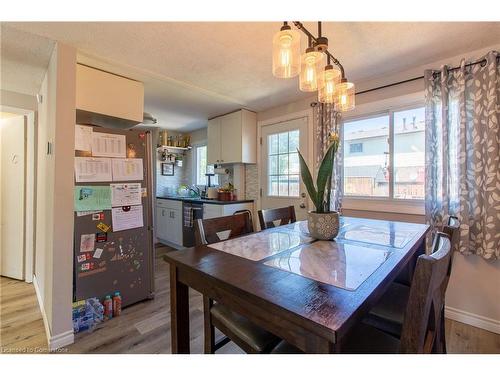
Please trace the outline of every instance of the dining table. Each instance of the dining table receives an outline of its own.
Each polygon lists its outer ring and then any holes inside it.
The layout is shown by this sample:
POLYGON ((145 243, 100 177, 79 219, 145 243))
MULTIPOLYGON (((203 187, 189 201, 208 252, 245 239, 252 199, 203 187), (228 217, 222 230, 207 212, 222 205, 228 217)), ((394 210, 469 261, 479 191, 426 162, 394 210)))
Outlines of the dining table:
POLYGON ((209 298, 227 307, 306 353, 341 353, 343 341, 351 328, 360 323, 400 273, 404 271, 411 274, 417 257, 425 252, 425 239, 430 227, 424 224, 359 218, 340 216, 339 234, 331 241, 316 240, 309 235, 307 221, 301 221, 214 243, 167 253, 165 258, 170 264, 171 334, 173 353, 190 353, 189 301, 188 290, 192 288, 209 298))

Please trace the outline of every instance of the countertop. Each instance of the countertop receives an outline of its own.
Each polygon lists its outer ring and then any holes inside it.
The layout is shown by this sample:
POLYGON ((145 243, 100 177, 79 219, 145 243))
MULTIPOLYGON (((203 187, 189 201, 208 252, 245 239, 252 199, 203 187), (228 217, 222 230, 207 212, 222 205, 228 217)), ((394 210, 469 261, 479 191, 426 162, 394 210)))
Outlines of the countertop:
POLYGON ((221 205, 239 204, 244 203, 252 203, 255 201, 253 200, 242 200, 228 201, 224 201, 209 199, 205 199, 189 197, 173 196, 158 196, 155 198, 160 199, 173 200, 185 202, 190 203, 203 203, 221 205))

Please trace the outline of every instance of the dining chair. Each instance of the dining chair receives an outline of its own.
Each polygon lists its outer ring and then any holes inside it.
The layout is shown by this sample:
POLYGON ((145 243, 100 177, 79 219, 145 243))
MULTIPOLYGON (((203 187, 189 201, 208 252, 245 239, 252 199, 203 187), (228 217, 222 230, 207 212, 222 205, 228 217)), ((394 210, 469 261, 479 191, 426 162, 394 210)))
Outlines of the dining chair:
POLYGON ((279 226, 288 224, 296 222, 295 210, 294 206, 289 206, 280 208, 259 210, 258 212, 260 227, 262 231, 269 228, 273 228, 276 226, 273 222, 280 220, 279 226))
MULTIPOLYGON (((451 256, 451 244, 448 236, 439 231, 434 239, 433 253, 429 255, 422 254, 418 257, 408 301, 405 311, 401 334, 399 339, 365 323, 360 323, 353 328, 342 342, 340 349, 341 353, 375 354, 390 353, 428 353, 439 352, 440 348, 439 344, 441 331, 440 326, 445 323, 440 315, 444 305, 444 296, 448 279, 447 275, 451 256)), ((285 342, 281 342, 272 352, 277 354, 298 353, 298 349, 285 342)))
MULTIPOLYGON (((380 300, 369 313, 364 320, 365 323, 394 336, 398 339, 401 335, 404 318, 404 315, 409 298, 410 291, 410 287, 404 284, 397 282, 393 282, 389 287, 380 300)), ((452 250, 451 259, 453 258, 453 251, 456 246, 458 239, 459 224, 458 219, 454 216, 450 216, 447 222, 442 229, 442 233, 447 236, 450 241, 452 250)), ((442 323, 440 336, 442 349, 440 351, 446 354, 445 327, 442 323)), ((445 289, 451 273, 452 259, 449 264, 449 268, 447 272, 447 281, 444 285, 445 289)), ((444 305, 441 314, 444 323, 444 305)), ((432 251, 437 250, 433 247, 432 251)))
MULTIPOLYGON (((279 341, 279 338, 256 325, 246 318, 228 308, 222 304, 215 301, 203 295, 204 315, 204 352, 207 354, 212 354, 230 341, 232 341, 247 353, 269 353, 279 341), (215 343, 215 328, 217 328, 226 336, 215 343)), ((195 223, 195 233, 196 245, 210 244, 218 242, 222 240, 232 238, 253 232, 253 228, 251 218, 251 213, 247 211, 235 215, 208 219, 198 219, 195 223), (223 232, 226 236, 220 236, 223 232)))

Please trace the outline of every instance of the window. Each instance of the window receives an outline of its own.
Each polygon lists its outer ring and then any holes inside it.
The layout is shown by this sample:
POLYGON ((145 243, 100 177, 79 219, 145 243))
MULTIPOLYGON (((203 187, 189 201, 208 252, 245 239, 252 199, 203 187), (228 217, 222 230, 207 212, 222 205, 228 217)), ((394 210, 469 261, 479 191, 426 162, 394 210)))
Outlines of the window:
POLYGON ((424 183, 425 173, 425 109, 421 108, 395 112, 394 113, 394 198, 403 199, 424 199, 424 194, 425 187, 424 183))
POLYGON ((349 151, 344 154, 344 195, 375 197, 389 197, 389 115, 383 115, 344 123, 344 149, 349 151), (358 145, 363 145, 360 152, 358 145))
MULTIPOLYGON (((207 173, 207 167, 210 167, 207 164, 207 145, 200 145, 194 147, 195 155, 195 168, 196 174, 195 179, 196 185, 200 186, 204 186, 208 184, 208 178, 205 174, 207 173)), ((218 185, 218 176, 216 175, 211 177, 211 185, 218 185)))
POLYGON ((348 196, 369 197, 379 197, 411 200, 424 198, 425 156, 425 111, 423 107, 397 111, 391 111, 386 114, 344 122, 344 194, 348 196))
POLYGON ((299 197, 299 172, 300 174, 299 159, 297 149, 299 145, 300 134, 298 129, 291 131, 274 134, 269 135, 267 140, 268 148, 268 196, 299 197))
POLYGON ((350 146, 350 153, 354 153, 363 152, 363 143, 351 143, 350 146))

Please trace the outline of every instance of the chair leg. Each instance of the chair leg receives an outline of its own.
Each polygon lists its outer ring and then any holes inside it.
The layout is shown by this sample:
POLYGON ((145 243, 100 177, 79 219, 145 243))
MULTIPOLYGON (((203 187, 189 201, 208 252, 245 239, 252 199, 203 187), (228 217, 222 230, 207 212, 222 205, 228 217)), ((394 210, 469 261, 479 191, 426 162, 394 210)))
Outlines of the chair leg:
POLYGON ((203 296, 204 323, 204 354, 214 354, 216 349, 215 348, 215 331, 214 327, 212 323, 210 310, 213 304, 213 302, 210 298, 203 296))

